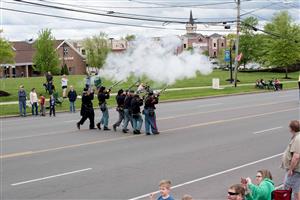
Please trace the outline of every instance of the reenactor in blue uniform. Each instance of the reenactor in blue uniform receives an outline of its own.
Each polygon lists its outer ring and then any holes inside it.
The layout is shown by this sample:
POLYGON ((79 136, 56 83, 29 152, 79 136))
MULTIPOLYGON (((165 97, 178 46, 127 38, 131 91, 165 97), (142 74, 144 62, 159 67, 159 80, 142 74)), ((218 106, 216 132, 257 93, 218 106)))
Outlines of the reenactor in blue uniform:
POLYGON ((140 108, 143 104, 143 99, 140 98, 138 94, 135 94, 132 99, 131 102, 132 115, 133 129, 134 129, 133 133, 135 134, 139 134, 141 133, 140 131, 142 126, 143 120, 141 115, 141 111, 140 108))
POLYGON ((124 119, 124 105, 126 96, 123 90, 124 89, 120 89, 118 92, 116 97, 117 107, 116 109, 119 114, 119 118, 117 122, 114 124, 113 125, 113 130, 116 131, 116 128, 120 126, 120 125, 124 119))
POLYGON ((102 85, 99 89, 98 98, 99 102, 99 106, 102 113, 102 117, 99 123, 96 124, 97 127, 100 131, 101 129, 101 124, 103 124, 104 128, 102 129, 106 131, 111 129, 108 128, 109 117, 109 113, 108 111, 106 99, 109 99, 110 97, 110 89, 108 90, 103 86, 102 85))
POLYGON ((145 99, 144 111, 143 112, 145 116, 145 127, 146 135, 150 135, 152 131, 152 134, 159 134, 156 122, 155 104, 157 104, 159 99, 158 100, 159 95, 155 96, 152 90, 149 90, 148 96, 145 99))

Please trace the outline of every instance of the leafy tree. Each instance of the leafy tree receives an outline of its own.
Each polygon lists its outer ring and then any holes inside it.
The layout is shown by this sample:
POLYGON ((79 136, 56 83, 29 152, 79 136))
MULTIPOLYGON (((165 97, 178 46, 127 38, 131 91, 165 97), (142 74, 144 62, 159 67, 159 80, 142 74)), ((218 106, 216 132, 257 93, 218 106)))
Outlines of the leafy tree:
POLYGON ((14 63, 14 58, 15 54, 12 48, 12 45, 7 41, 1 38, 0 39, 0 63, 3 64, 10 63, 14 63))
POLYGON ((49 71, 53 74, 58 74, 60 71, 58 67, 60 62, 59 61, 59 57, 54 45, 55 45, 55 38, 53 37, 50 29, 44 29, 39 32, 39 36, 37 40, 34 45, 35 49, 36 47, 36 52, 33 59, 35 65, 34 69, 42 73, 49 71))
POLYGON ((271 33, 268 37, 267 48, 268 50, 265 55, 266 56, 265 60, 269 66, 280 67, 285 68, 285 78, 288 78, 288 67, 297 63, 300 61, 300 44, 299 46, 300 38, 300 26, 292 22, 292 19, 286 10, 275 15, 270 23, 266 24, 264 28, 266 32, 271 33))
POLYGON ((241 27, 241 34, 239 44, 239 51, 243 53, 242 59, 241 60, 241 64, 242 62, 245 68, 247 66, 245 65, 249 62, 254 60, 254 53, 257 47, 256 46, 260 44, 256 43, 255 36, 254 32, 252 27, 253 27, 257 26, 258 22, 257 18, 252 17, 248 17, 242 22, 241 27))
POLYGON ((68 65, 64 64, 61 69, 61 74, 64 75, 62 74, 69 75, 69 71, 67 66, 68 65))
POLYGON ((86 48, 87 56, 87 64, 92 67, 95 67, 99 69, 103 67, 104 64, 108 54, 110 51, 110 49, 108 45, 108 39, 106 34, 102 32, 98 35, 96 35, 91 38, 86 38, 83 43, 85 50, 86 48))
POLYGON ((131 41, 136 39, 136 36, 134 35, 126 35, 125 39, 128 41, 131 41))

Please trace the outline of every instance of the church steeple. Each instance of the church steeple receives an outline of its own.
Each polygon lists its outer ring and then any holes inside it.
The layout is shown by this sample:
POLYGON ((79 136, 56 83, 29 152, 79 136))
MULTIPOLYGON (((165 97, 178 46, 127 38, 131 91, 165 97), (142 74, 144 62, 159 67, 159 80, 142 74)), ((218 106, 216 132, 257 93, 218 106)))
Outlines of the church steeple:
POLYGON ((190 10, 190 13, 189 24, 194 25, 194 20, 192 14, 192 10, 190 10))
POLYGON ((197 27, 197 26, 194 21, 193 15, 192 14, 192 10, 190 10, 190 15, 189 22, 187 22, 186 27, 187 34, 191 34, 196 33, 197 27))

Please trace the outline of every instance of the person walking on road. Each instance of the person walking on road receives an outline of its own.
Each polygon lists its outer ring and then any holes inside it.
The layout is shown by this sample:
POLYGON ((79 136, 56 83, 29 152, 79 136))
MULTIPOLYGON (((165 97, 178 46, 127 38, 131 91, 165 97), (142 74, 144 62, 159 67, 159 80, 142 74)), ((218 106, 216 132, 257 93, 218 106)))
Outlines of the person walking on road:
POLYGON ((26 94, 26 90, 25 92, 24 87, 22 84, 19 88, 18 94, 19 108, 20 116, 21 116, 25 117, 26 115, 26 98, 27 100, 26 94))
POLYGON ((107 90, 106 92, 106 88, 103 86, 101 86, 99 90, 98 96, 99 104, 100 109, 102 113, 102 116, 100 122, 96 125, 99 130, 101 130, 101 125, 102 123, 104 127, 103 130, 106 131, 111 130, 108 127, 109 117, 109 113, 108 111, 106 99, 109 99, 110 97, 110 90, 107 90))
POLYGON ((37 94, 35 88, 32 88, 31 92, 30 93, 30 101, 32 108, 32 115, 35 116, 33 115, 37 116, 38 114, 38 99, 37 94))
POLYGON ((77 94, 72 85, 70 87, 70 91, 68 92, 68 96, 70 104, 70 111, 71 113, 75 113, 75 102, 77 98, 77 94))
POLYGON ((76 124, 78 129, 80 129, 80 126, 83 125, 87 118, 89 118, 90 123, 89 128, 91 129, 95 129, 94 120, 94 111, 93 104, 92 102, 94 98, 94 94, 93 90, 86 88, 85 87, 82 96, 82 100, 81 111, 80 113, 82 117, 80 121, 76 124))
POLYGON ((124 102, 124 119, 122 132, 125 133, 129 132, 128 131, 128 123, 130 122, 133 128, 132 117, 131 100, 132 100, 134 93, 135 92, 131 90, 127 92, 124 102))
POLYGON ((155 104, 159 103, 158 102, 158 96, 155 96, 153 92, 154 91, 149 91, 148 95, 145 100, 144 112, 145 118, 145 127, 146 135, 150 135, 152 131, 152 134, 159 134, 156 122, 155 104))
POLYGON ((123 89, 120 89, 118 92, 116 97, 117 107, 116 109, 119 114, 119 116, 118 121, 113 124, 113 130, 116 131, 116 128, 119 127, 124 119, 124 104, 126 95, 124 93, 123 89))
POLYGON ((284 188, 287 189, 292 189, 293 196, 294 200, 300 200, 300 147, 300 124, 298 120, 292 120, 289 125, 291 136, 292 136, 290 141, 285 151, 284 152, 282 159, 282 168, 286 171, 284 183, 284 188))
POLYGON ((133 128, 133 134, 138 134, 142 133, 140 131, 142 126, 143 120, 141 115, 141 111, 140 108, 143 104, 143 99, 140 98, 138 94, 135 94, 131 101, 132 116, 133 128))

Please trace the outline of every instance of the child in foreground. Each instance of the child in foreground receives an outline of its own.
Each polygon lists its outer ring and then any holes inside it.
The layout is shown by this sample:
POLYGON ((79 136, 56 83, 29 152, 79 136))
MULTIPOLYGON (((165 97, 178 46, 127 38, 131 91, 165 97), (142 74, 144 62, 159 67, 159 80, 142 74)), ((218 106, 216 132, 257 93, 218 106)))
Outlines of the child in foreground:
MULTIPOLYGON (((167 180, 162 180, 162 182, 161 180, 159 184, 160 196, 156 199, 159 200, 174 200, 174 198, 170 195, 171 185, 171 181, 167 180)), ((154 195, 153 192, 150 196, 150 200, 154 200, 154 195)))

